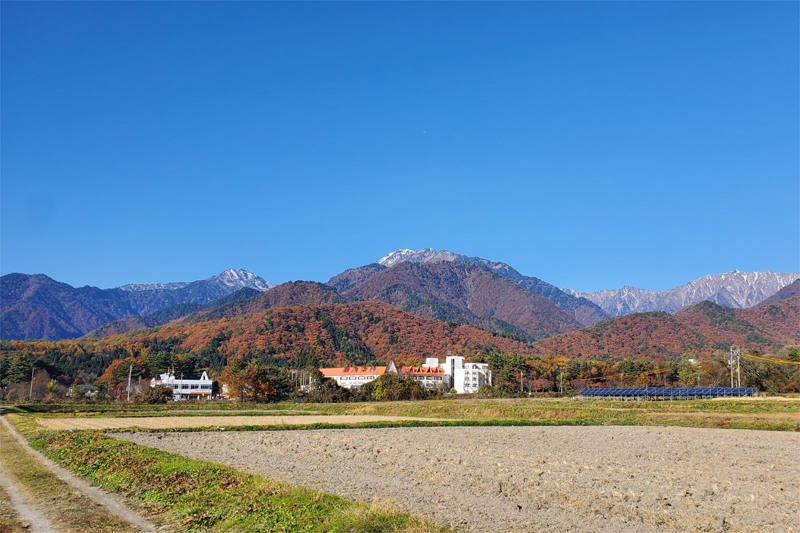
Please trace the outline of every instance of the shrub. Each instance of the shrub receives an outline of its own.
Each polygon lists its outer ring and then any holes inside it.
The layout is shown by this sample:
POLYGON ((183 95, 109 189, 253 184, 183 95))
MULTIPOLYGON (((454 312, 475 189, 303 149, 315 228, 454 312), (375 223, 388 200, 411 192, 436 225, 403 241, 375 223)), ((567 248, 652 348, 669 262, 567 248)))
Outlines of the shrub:
POLYGON ((173 398, 173 390, 169 387, 162 385, 157 385, 154 387, 146 387, 134 395, 132 399, 135 404, 164 404, 173 398))

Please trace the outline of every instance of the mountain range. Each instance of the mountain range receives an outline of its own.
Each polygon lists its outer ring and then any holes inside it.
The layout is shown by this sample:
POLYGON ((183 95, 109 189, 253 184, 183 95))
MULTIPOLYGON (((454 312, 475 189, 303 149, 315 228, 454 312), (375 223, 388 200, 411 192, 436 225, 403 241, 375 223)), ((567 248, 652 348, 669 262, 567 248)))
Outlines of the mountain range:
POLYGON ((729 273, 714 275, 708 275, 673 289, 660 291, 650 291, 627 286, 620 289, 591 292, 581 292, 568 289, 562 289, 576 297, 583 297, 597 304, 607 313, 612 316, 651 311, 663 311, 672 313, 705 300, 733 308, 746 308, 755 306, 788 285, 800 278, 799 273, 745 272, 735 270, 729 273))
MULTIPOLYGON (((703 300, 715 300, 734 308, 754 305, 783 290, 792 298, 792 282, 800 279, 800 274, 752 273, 737 272, 705 277, 670 291, 653 292, 627 287, 621 290, 584 293, 559 288, 538 278, 523 275, 507 264, 445 251, 425 249, 395 251, 371 264, 347 270, 331 278, 326 284, 311 282, 290 282, 277 286, 245 270, 229 270, 201 281, 157 284, 132 284, 105 290, 94 287, 74 288, 43 275, 10 274, 0 278, 0 338, 5 340, 33 338, 58 339, 87 335, 100 337, 174 324, 191 324, 235 317, 287 306, 334 305, 367 301, 383 302, 418 317, 468 325, 524 342, 568 338, 582 339, 580 333, 608 326, 609 317, 652 308, 670 313, 703 300)), ((754 327, 745 337, 783 344, 793 335, 778 337, 754 327)), ((703 327, 692 323, 691 329, 704 336, 703 327)), ((602 347, 591 347, 593 353, 604 353, 602 347)), ((630 322, 642 325, 642 319, 634 317, 630 322)), ((663 321, 663 314, 646 319, 663 321)), ((623 322, 611 322, 617 330, 623 322)), ((573 345, 590 345, 581 340, 573 345)), ((552 340, 547 349, 556 349, 552 340)))
POLYGON ((88 286, 77 288, 54 280, 43 274, 30 275, 15 273, 0 277, 0 338, 7 340, 36 338, 53 340, 79 337, 95 330, 105 324, 125 317, 146 316, 161 310, 183 304, 205 305, 243 288, 248 288, 260 291, 275 285, 245 270, 230 269, 218 275, 195 282, 146 285, 136 285, 107 289, 88 286))

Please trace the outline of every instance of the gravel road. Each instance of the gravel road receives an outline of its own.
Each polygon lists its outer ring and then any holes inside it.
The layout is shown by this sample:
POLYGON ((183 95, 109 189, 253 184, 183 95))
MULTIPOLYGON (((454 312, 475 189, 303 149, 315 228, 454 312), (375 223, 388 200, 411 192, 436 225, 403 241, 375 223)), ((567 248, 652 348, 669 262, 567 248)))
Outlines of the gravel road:
POLYGON ((800 532, 800 433, 653 427, 445 427, 263 432, 120 434, 114 436, 194 458, 216 462, 263 476, 409 512, 469 532, 507 531, 512 532, 660 532, 664 531, 723 532, 800 532))

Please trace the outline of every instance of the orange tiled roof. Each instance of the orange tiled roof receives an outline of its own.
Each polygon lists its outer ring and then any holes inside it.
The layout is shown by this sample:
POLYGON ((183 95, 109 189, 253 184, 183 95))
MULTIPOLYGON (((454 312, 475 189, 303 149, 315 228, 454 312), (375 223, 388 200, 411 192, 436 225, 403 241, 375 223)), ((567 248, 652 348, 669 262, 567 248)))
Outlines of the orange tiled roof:
POLYGON ((444 375, 445 373, 444 369, 439 367, 402 367, 399 371, 400 374, 409 375, 444 375))
POLYGON ((383 375, 386 370, 387 366, 360 366, 358 367, 321 368, 320 371, 325 377, 329 377, 351 375, 383 375))

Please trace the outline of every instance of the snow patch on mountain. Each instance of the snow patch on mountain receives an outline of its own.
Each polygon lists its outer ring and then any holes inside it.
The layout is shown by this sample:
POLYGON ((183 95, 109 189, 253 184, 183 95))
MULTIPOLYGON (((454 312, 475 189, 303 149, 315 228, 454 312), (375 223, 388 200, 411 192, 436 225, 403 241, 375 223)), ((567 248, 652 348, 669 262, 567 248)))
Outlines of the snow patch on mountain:
MULTIPOLYGON (((260 277, 245 269, 229 269, 219 274, 205 279, 203 282, 208 282, 221 287, 227 287, 231 288, 230 293, 246 287, 261 291, 266 291, 276 286, 275 284, 260 277)), ((154 290, 176 290, 181 289, 195 282, 173 282, 169 283, 156 283, 128 284, 118 288, 130 292, 134 292, 154 290)))
POLYGON ((744 308, 753 307, 791 283, 800 278, 800 273, 777 273, 769 271, 753 272, 734 271, 728 273, 706 276, 670 290, 652 291, 626 286, 620 289, 591 292, 583 292, 566 289, 561 290, 575 296, 583 297, 595 303, 608 313, 615 316, 648 311, 665 311, 671 313, 688 306, 707 300, 733 308, 744 308))

